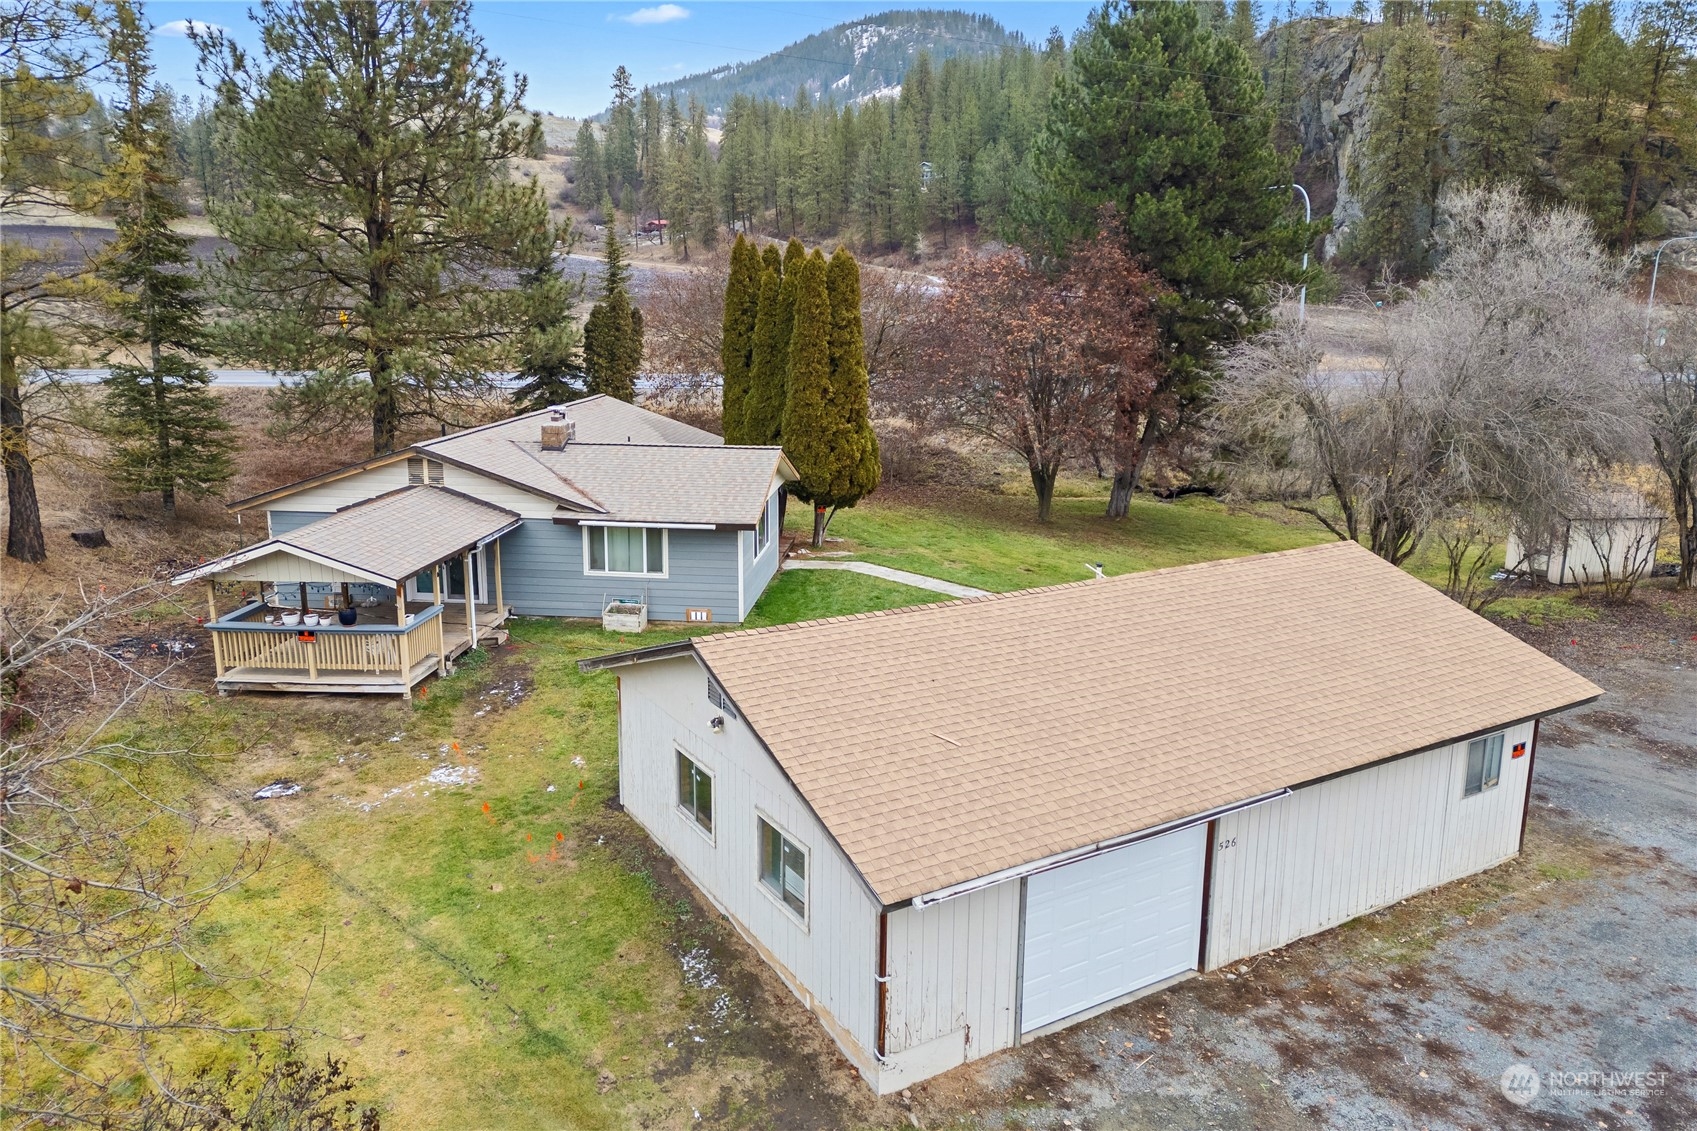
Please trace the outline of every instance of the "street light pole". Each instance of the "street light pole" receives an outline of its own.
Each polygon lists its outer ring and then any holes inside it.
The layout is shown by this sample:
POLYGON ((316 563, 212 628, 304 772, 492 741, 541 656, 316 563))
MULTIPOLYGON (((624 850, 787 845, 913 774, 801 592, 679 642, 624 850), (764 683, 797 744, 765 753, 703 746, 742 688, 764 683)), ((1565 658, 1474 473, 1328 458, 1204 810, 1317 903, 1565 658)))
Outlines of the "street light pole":
MULTIPOLYGON (((1305 209, 1305 226, 1311 225, 1311 204, 1309 195, 1304 187, 1293 182, 1291 187, 1301 194, 1305 209)), ((1304 281, 1299 291, 1299 327, 1305 323, 1306 285, 1304 281)), ((1309 254, 1308 245, 1306 242, 1301 267, 1304 275, 1308 266, 1309 254)))
POLYGON ((1697 234, 1669 238, 1662 242, 1658 247, 1653 259, 1652 278, 1647 298, 1644 338, 1644 350, 1648 352, 1654 299, 1659 267, 1659 261, 1663 250, 1672 243, 1690 240, 1697 240, 1697 234))

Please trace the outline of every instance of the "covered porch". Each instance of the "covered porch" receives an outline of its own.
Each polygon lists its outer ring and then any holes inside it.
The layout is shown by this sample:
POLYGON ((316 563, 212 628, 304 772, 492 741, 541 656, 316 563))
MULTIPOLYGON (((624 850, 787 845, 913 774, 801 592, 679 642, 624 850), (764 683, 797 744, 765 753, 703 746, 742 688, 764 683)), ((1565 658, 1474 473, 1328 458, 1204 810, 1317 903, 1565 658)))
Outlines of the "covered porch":
POLYGON ((177 576, 173 584, 204 583, 217 691, 241 690, 412 695, 413 689, 432 674, 448 674, 453 660, 471 649, 507 640, 499 539, 518 526, 517 515, 441 488, 413 487, 353 507, 177 576), (220 610, 217 586, 228 583, 258 584, 259 598, 220 610))

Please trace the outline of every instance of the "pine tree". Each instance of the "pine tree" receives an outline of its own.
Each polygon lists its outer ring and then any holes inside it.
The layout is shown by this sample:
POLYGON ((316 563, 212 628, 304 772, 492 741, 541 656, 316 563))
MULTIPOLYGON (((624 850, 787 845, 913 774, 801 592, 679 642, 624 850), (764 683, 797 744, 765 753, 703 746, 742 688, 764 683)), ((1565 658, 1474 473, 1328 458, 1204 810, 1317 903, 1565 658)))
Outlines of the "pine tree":
POLYGON ((611 85, 613 97, 609 113, 604 152, 609 190, 624 203, 624 210, 631 215, 635 215, 635 193, 639 185, 638 128, 634 82, 627 68, 620 64, 615 70, 611 85))
POLYGON ((814 504, 813 546, 822 546, 824 526, 832 498, 833 479, 841 474, 843 426, 834 409, 831 384, 831 356, 832 318, 825 257, 817 249, 786 274, 786 285, 794 295, 793 325, 788 354, 788 368, 782 430, 785 452, 801 478, 788 486, 789 494, 814 504))
MULTIPOLYGON (((513 391, 512 401, 519 412, 535 411, 571 401, 585 393, 586 375, 580 352, 583 336, 572 317, 572 307, 581 294, 581 285, 563 276, 552 248, 547 249, 520 281, 531 308, 530 327, 520 347, 517 374, 522 383, 513 391)), ((561 237, 569 236, 569 226, 561 237)))
POLYGON ((1697 10, 1686 0, 1653 0, 1637 12, 1637 29, 1631 48, 1634 71, 1639 80, 1638 101, 1642 107, 1628 151, 1631 174, 1627 189, 1622 241, 1628 247, 1639 238, 1640 204, 1646 183, 1657 186, 1679 180, 1697 146, 1697 58, 1692 57, 1697 44, 1697 10))
POLYGON ((240 179, 227 200, 213 202, 209 211, 231 248, 214 274, 215 297, 228 314, 220 350, 274 368, 312 373, 305 385, 284 390, 281 404, 314 430, 332 426, 331 410, 369 416, 374 452, 393 451, 409 418, 449 422, 444 409, 490 387, 490 375, 509 365, 514 341, 529 330, 526 296, 492 278, 501 268, 527 269, 555 237, 538 183, 510 178, 510 161, 540 151, 541 119, 524 111, 525 84, 509 81, 472 26, 469 0, 427 4, 302 4, 264 0, 257 10, 259 51, 250 57, 221 31, 195 33, 210 80, 216 81, 240 179))
POLYGON ((1580 7, 1560 66, 1571 75, 1567 95, 1557 112, 1558 144, 1554 162, 1564 198, 1590 216, 1600 236, 1619 246, 1624 231, 1626 172, 1638 127, 1635 122, 1636 92, 1630 49, 1616 29, 1613 4, 1598 0, 1580 7))
POLYGON ((643 330, 641 313, 630 300, 628 270, 624 262, 616 215, 609 204, 605 243, 605 262, 601 300, 592 307, 584 328, 584 363, 590 394, 602 394, 628 402, 634 401, 636 378, 640 371, 643 353, 643 330))
POLYGON ((110 174, 116 203, 115 238, 102 254, 101 275, 114 287, 118 340, 146 359, 144 364, 111 363, 105 385, 103 431, 112 443, 110 473, 116 484, 135 493, 158 491, 166 516, 175 516, 178 493, 201 498, 211 494, 232 476, 233 437, 210 385, 210 373, 195 359, 203 344, 202 305, 192 267, 191 240, 173 231, 170 224, 185 214, 176 201, 177 182, 171 144, 169 94, 153 85, 148 32, 132 5, 120 1, 113 8, 110 49, 121 73, 125 95, 115 131, 117 159, 110 174))
POLYGON ((1434 164, 1439 132, 1438 113, 1439 61, 1437 49, 1424 22, 1413 20, 1395 29, 1383 30, 1390 43, 1370 97, 1367 130, 1354 171, 1365 214, 1350 244, 1350 254, 1363 260, 1415 273, 1424 269, 1427 258, 1426 240, 1431 228, 1436 180, 1434 164))
POLYGON ((771 252, 761 273, 756 319, 750 363, 749 384, 743 407, 743 422, 739 434, 742 442, 749 444, 774 444, 780 442, 786 390, 790 325, 785 316, 785 285, 779 270, 774 270, 771 263, 778 258, 770 244, 766 252, 771 252))
POLYGON ((722 433, 727 444, 743 444, 744 403, 748 396, 762 271, 759 251, 740 234, 732 246, 722 322, 721 371, 723 376, 721 417, 722 433))
POLYGON ((1259 19, 1254 0, 1233 0, 1227 35, 1247 52, 1254 52, 1257 48, 1257 30, 1259 19))
POLYGON ((593 124, 586 119, 578 128, 572 156, 573 196, 578 203, 588 207, 599 205, 609 192, 603 155, 593 124))
POLYGON ((1456 172, 1462 176, 1489 182, 1530 183, 1537 175, 1540 124, 1549 95, 1551 68, 1535 37, 1538 8, 1512 0, 1488 0, 1478 23, 1460 43, 1460 79, 1446 115, 1459 156, 1456 172))
MULTIPOLYGON (((1159 306, 1160 377, 1155 402, 1189 404, 1203 395, 1223 344, 1239 340, 1264 325, 1269 281, 1296 277, 1303 248, 1315 234, 1289 211, 1289 165, 1270 143, 1272 123, 1258 69, 1239 45, 1200 26, 1196 13, 1184 4, 1134 4, 1112 0, 1093 14, 1056 89, 1047 128, 1039 192, 1023 197, 1026 228, 1034 245, 1059 254, 1078 240, 1096 234, 1103 204, 1114 204, 1128 253, 1148 264, 1172 292, 1159 306)), ((1124 516, 1139 466, 1136 442, 1153 443, 1172 419, 1154 413, 1144 421, 1116 421, 1116 474, 1108 514, 1124 516)))

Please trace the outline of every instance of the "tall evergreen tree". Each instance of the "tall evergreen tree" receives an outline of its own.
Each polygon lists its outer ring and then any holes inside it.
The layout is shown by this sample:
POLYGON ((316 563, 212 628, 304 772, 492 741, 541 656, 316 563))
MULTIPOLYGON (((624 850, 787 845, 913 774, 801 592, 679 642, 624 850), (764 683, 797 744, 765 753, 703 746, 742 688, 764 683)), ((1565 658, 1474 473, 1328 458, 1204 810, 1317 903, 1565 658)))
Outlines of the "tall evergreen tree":
POLYGON ((1567 94, 1557 112, 1558 144, 1554 161, 1565 199, 1589 214, 1600 236, 1618 246, 1624 234, 1626 172, 1638 127, 1635 121, 1638 91, 1629 48, 1617 29, 1613 4, 1604 0, 1584 4, 1577 13, 1560 67, 1571 74, 1567 94))
POLYGON ((258 10, 260 53, 252 59, 222 31, 195 24, 192 34, 218 89, 241 178, 228 200, 212 202, 211 215, 230 246, 214 276, 217 298, 229 314, 221 350, 277 369, 312 372, 315 378, 286 392, 284 407, 306 405, 313 428, 324 428, 329 408, 369 415, 374 452, 394 451, 408 418, 452 423, 465 396, 486 391, 490 374, 507 367, 514 340, 527 331, 528 307, 522 292, 501 285, 494 271, 530 266, 556 239, 538 184, 510 180, 509 163, 541 151, 541 120, 524 110, 524 81, 509 86, 500 62, 488 54, 472 25, 469 0, 419 4, 398 0, 345 5, 322 0, 263 0, 258 10))
POLYGON ((786 273, 786 287, 793 292, 793 324, 789 347, 782 435, 785 452, 799 474, 799 480, 789 485, 788 493, 814 505, 813 546, 822 545, 834 475, 840 474, 839 432, 832 403, 831 356, 832 317, 825 258, 817 249, 786 273))
POLYGON ((1392 266, 1406 272, 1420 272, 1426 264, 1437 180, 1434 166, 1439 135, 1438 89, 1441 78, 1437 48, 1423 20, 1381 30, 1390 42, 1370 96, 1368 122, 1354 171, 1363 205, 1363 218, 1351 242, 1350 254, 1372 263, 1392 266))
POLYGON ((103 430, 112 442, 111 473, 115 483, 136 493, 158 491, 166 516, 175 516, 178 495, 208 496, 232 476, 233 437, 210 385, 210 373, 195 359, 203 344, 202 301, 198 293, 189 238, 172 231, 171 223, 185 215, 176 200, 178 184, 169 132, 171 113, 168 93, 154 86, 148 30, 131 4, 122 0, 113 5, 109 45, 123 84, 124 98, 115 129, 116 154, 110 191, 116 203, 115 238, 102 253, 101 274, 112 286, 118 325, 114 337, 145 361, 139 364, 111 362, 105 385, 103 430))
POLYGON ((1460 43, 1460 79, 1445 116, 1458 151, 1457 174, 1482 181, 1528 184, 1537 174, 1541 121, 1550 94, 1551 68, 1535 37, 1538 14, 1536 6, 1516 0, 1486 0, 1479 21, 1460 43))
POLYGON ((609 189, 616 199, 623 200, 628 191, 633 199, 625 202, 625 212, 635 215, 634 195, 639 181, 638 125, 634 82, 627 68, 621 65, 616 68, 612 80, 612 104, 609 112, 604 152, 609 189))
POLYGON ((598 206, 609 193, 605 163, 601 146, 592 123, 586 119, 580 125, 575 138, 572 160, 573 193, 575 201, 587 207, 598 206))
POLYGON ((1631 47, 1632 66, 1639 81, 1638 102, 1643 109, 1635 118, 1635 129, 1628 145, 1630 176, 1625 195, 1622 242, 1629 246, 1638 239, 1642 200, 1647 186, 1659 188, 1681 177, 1697 147, 1697 11, 1688 0, 1653 0, 1636 11, 1637 26, 1631 47))
POLYGON ((742 442, 750 444, 774 444, 780 442, 785 403, 791 323, 786 311, 786 287, 782 274, 770 264, 778 258, 770 244, 766 250, 775 254, 766 257, 760 280, 756 320, 750 359, 749 386, 743 405, 742 442))
MULTIPOLYGON (((1116 206, 1128 253, 1148 264, 1171 291, 1158 305, 1159 377, 1155 402, 1186 404, 1202 396, 1218 364, 1220 348, 1264 325, 1270 280, 1296 278, 1301 251, 1314 233, 1290 213, 1290 195, 1274 187, 1289 183, 1290 169, 1270 143, 1271 122, 1257 68, 1241 46, 1201 26, 1196 12, 1182 4, 1110 0, 1093 13, 1052 100, 1040 197, 1026 202, 1027 227, 1057 254, 1080 238, 1095 234, 1102 204, 1116 206)), ((1116 420, 1116 471, 1108 513, 1123 517, 1135 485, 1138 446, 1153 443, 1176 418, 1152 413, 1141 420, 1116 420)))
POLYGON ((605 261, 601 299, 592 307, 584 328, 584 363, 590 393, 607 395, 627 402, 635 400, 635 378, 639 375, 643 354, 643 327, 641 311, 632 304, 629 292, 629 271, 624 261, 615 212, 609 203, 606 208, 609 217, 604 247, 605 261))
POLYGON ((511 397, 516 408, 525 413, 561 404, 582 396, 586 389, 586 374, 580 355, 582 335, 572 316, 572 307, 581 294, 581 285, 565 277, 551 247, 524 274, 521 284, 530 305, 529 329, 521 342, 516 372, 521 381, 511 397))
POLYGON ((732 247, 723 313, 721 354, 722 392, 721 422, 724 439, 729 444, 743 444, 744 407, 749 391, 762 268, 759 251, 740 233, 732 247))

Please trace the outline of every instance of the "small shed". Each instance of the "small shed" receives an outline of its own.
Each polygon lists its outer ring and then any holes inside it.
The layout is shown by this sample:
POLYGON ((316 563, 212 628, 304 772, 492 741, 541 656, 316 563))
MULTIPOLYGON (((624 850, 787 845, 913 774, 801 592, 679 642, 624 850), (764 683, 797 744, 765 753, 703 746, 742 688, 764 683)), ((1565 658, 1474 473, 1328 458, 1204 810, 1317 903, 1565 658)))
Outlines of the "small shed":
POLYGON ((1289 942, 1516 856, 1522 840, 1540 717, 1595 699, 1599 688, 1352 542, 914 608, 712 636, 581 661, 620 674, 620 800, 704 895, 752 942, 880 1095, 1071 1024, 1194 975, 1289 942))
POLYGON ((202 580, 206 587, 217 689, 397 694, 410 698, 413 687, 433 673, 445 673, 451 660, 489 638, 505 638, 500 627, 509 613, 503 602, 500 539, 520 526, 518 514, 440 486, 409 486, 357 504, 174 576, 174 586, 202 580), (249 583, 258 592, 235 610, 219 610, 216 584, 249 583), (408 600, 409 583, 429 599, 408 600), (484 577, 492 573, 492 593, 486 593, 484 577))
POLYGON ((1505 567, 1512 572, 1530 574, 1554 585, 1586 585, 1649 575, 1653 565, 1666 516, 1637 491, 1617 487, 1593 492, 1573 514, 1564 516, 1554 530, 1542 536, 1527 535, 1517 530, 1510 531, 1505 548, 1505 567))

